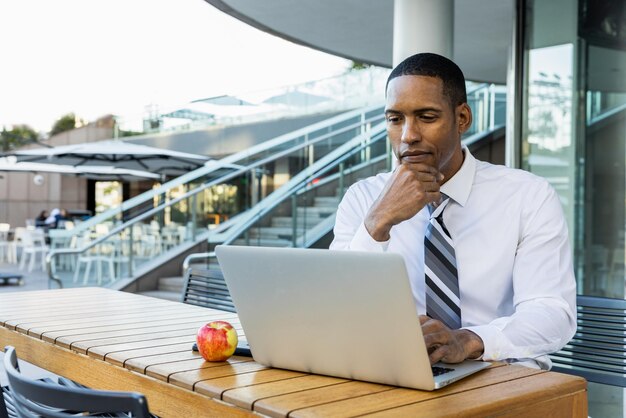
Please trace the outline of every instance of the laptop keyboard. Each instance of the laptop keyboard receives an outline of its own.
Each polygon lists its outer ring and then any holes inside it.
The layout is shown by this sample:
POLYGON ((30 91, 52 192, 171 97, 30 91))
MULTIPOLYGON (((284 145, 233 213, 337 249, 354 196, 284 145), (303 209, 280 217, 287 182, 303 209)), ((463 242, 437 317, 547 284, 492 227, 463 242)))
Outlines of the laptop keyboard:
POLYGON ((446 373, 454 371, 456 369, 442 367, 436 366, 434 366, 430 368, 432 368, 432 372, 433 376, 437 376, 442 375, 446 373))

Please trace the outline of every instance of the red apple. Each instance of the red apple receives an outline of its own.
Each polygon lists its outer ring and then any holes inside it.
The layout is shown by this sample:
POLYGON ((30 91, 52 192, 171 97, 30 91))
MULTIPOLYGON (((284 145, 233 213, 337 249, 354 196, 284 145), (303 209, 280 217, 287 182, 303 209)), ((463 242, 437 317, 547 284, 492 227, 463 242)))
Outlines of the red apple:
POLYGON ((231 324, 225 321, 214 321, 200 327, 197 333, 197 344, 199 352, 206 361, 224 361, 233 355, 238 343, 238 339, 237 332, 231 324))

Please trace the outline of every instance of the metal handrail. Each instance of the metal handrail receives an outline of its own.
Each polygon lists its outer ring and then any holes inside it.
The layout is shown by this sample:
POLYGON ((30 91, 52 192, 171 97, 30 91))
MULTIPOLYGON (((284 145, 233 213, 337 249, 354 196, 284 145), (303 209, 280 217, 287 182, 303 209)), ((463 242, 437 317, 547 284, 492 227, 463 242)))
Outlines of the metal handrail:
POLYGON ((608 119, 612 117, 617 114, 626 110, 626 103, 622 104, 607 110, 606 110, 598 115, 590 118, 586 125, 590 126, 608 119))

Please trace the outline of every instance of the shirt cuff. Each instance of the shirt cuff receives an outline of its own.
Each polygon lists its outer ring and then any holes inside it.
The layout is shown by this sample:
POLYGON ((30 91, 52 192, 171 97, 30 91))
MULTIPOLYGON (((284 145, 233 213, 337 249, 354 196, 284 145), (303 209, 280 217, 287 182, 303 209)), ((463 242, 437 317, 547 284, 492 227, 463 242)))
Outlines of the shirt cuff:
POLYGON ((501 347, 500 348, 498 342, 502 341, 503 335, 499 329, 490 325, 483 325, 479 326, 462 327, 474 333, 480 337, 483 343, 483 354, 479 359, 486 361, 490 361, 501 360, 507 358, 501 347))
POLYGON ((369 233, 365 227, 364 223, 361 223, 356 232, 350 244, 350 249, 355 250, 375 252, 386 252, 389 245, 389 240, 381 242, 374 240, 369 233))
POLYGON ((483 326, 462 327, 475 333, 482 339, 484 348, 483 355, 476 360, 487 361, 504 361, 528 367, 545 370, 550 370, 552 363, 548 355, 533 355, 533 353, 524 353, 511 351, 510 347, 507 346, 507 337, 499 328, 492 325, 481 325, 483 326))

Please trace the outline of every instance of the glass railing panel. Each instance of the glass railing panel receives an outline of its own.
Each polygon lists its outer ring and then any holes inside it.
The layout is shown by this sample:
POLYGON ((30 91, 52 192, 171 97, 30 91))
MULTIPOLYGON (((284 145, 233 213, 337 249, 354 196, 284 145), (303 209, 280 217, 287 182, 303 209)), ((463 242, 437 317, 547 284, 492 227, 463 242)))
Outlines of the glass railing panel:
POLYGON ((623 111, 626 106, 626 93, 616 92, 588 91, 586 96, 587 98, 587 124, 590 125, 602 119, 606 116, 610 116, 615 111, 623 111))
POLYGON ((290 193, 285 194, 271 206, 249 221, 249 225, 231 238, 224 241, 224 244, 287 247, 305 247, 320 239, 332 228, 337 207, 342 196, 348 186, 361 178, 368 177, 382 171, 388 171, 390 167, 389 146, 384 131, 378 133, 371 141, 367 141, 331 162, 307 178, 290 193))
POLYGON ((472 110, 473 118, 473 124, 465 135, 469 136, 492 129, 496 126, 504 125, 506 120, 506 86, 490 84, 482 84, 469 89, 467 95, 468 104, 472 110))

